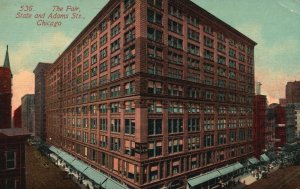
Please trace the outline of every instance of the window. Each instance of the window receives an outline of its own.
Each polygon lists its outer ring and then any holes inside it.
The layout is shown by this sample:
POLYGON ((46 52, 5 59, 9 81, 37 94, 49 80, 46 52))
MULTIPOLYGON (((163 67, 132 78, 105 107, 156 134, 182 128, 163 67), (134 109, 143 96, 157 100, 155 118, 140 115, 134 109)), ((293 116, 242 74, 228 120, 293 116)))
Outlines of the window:
POLYGON ((162 8, 162 0, 147 0, 148 4, 150 4, 159 8, 162 8))
POLYGON ((16 159, 15 161, 16 157, 16 152, 12 151, 6 151, 6 155, 5 153, 6 159, 6 169, 15 169, 16 167, 16 159))
POLYGON ((125 10, 134 5, 135 4, 135 0, 124 0, 124 4, 125 10))
POLYGON ((115 41, 111 43, 111 52, 113 52, 119 49, 120 49, 120 39, 116 40, 115 41))
POLYGON ((148 119, 148 135, 157 135, 162 134, 162 119, 148 119))
POLYGON ((133 119, 125 119, 125 134, 127 134, 134 135, 135 133, 135 120, 133 119))
POLYGON ((189 29, 188 30, 188 38, 195 41, 199 41, 201 39, 199 38, 200 34, 199 33, 193 30, 189 29))
POLYGON ((133 45, 128 48, 124 50, 124 59, 125 61, 131 59, 135 57, 135 46, 133 45))
POLYGON ((198 104, 190 103, 192 104, 188 104, 188 112, 191 113, 200 113, 200 105, 198 104))
POLYGON ((107 42, 107 34, 106 34, 100 38, 100 46, 104 46, 107 42))
POLYGON ((111 73, 111 77, 110 80, 112 81, 116 80, 120 78, 120 70, 117 70, 111 73))
POLYGON ((168 119, 168 133, 178 133, 183 132, 183 120, 178 118, 179 119, 168 119))
POLYGON ((162 15, 150 9, 147 9, 147 18, 149 22, 157 24, 162 25, 162 15))
POLYGON ((236 56, 236 51, 234 49, 230 48, 229 49, 229 56, 235 58, 236 56))
POLYGON ((126 66, 125 67, 125 74, 123 75, 128 76, 129 76, 135 73, 135 64, 133 63, 134 64, 130 64, 126 66))
POLYGON ((226 58, 223 56, 218 55, 218 63, 221 64, 226 64, 226 58))
POLYGON ((105 118, 100 118, 99 120, 100 124, 98 125, 100 125, 99 129, 101 130, 99 131, 107 131, 107 119, 105 118))
POLYGON ((229 131, 229 136, 230 142, 236 142, 236 131, 229 131))
POLYGON ((90 73, 91 77, 93 77, 97 75, 97 67, 93 67, 90 72, 92 73, 90 73))
POLYGON ((214 144, 214 135, 212 134, 208 134, 210 135, 205 135, 204 138, 204 147, 207 147, 215 145, 214 144))
POLYGON ((178 85, 170 84, 168 84, 168 94, 172 96, 182 96, 183 94, 183 90, 182 86, 178 85))
POLYGON ((226 144, 226 134, 224 133, 219 133, 218 136, 218 144, 221 145, 219 144, 223 145, 221 144, 226 144))
POLYGON ((111 67, 114 67, 120 64, 120 58, 121 60, 120 55, 120 54, 117 55, 112 57, 111 60, 111 67))
POLYGON ((220 41, 225 41, 225 38, 224 33, 220 32, 222 33, 217 33, 217 39, 222 40, 220 41))
POLYGON ((179 65, 183 64, 183 56, 180 54, 178 54, 172 51, 169 51, 168 54, 168 60, 170 63, 179 64, 179 65))
POLYGON ((126 27, 135 22, 135 12, 133 12, 135 11, 131 12, 127 15, 126 15, 124 19, 125 19, 125 27, 126 27))
POLYGON ((179 49, 183 49, 183 40, 177 38, 169 35, 168 40, 168 45, 171 47, 179 49))
POLYGON ((100 23, 100 32, 104 32, 102 31, 106 30, 107 26, 107 22, 105 21, 104 21, 100 23))
POLYGON ((189 137, 188 140, 188 150, 192 150, 199 149, 200 147, 200 137, 193 136, 195 137, 189 137))
POLYGON ((114 151, 119 151, 121 147, 121 142, 120 138, 113 137, 109 137, 111 138, 111 145, 110 149, 114 151))
POLYGON ((102 63, 101 63, 99 67, 99 72, 101 73, 105 71, 107 71, 107 61, 106 61, 102 63))
POLYGON ((218 51, 221 52, 225 53, 226 48, 224 44, 220 43, 218 43, 217 46, 218 51))
POLYGON ((105 104, 101 104, 100 103, 99 108, 100 113, 106 113, 107 111, 106 105, 105 104))
POLYGON ((197 46, 193 44, 189 43, 188 44, 188 53, 190 53, 194 55, 200 56, 200 48, 197 46))
POLYGON ((182 11, 178 9, 178 8, 171 5, 169 7, 169 14, 178 18, 182 19, 183 17, 182 11))
POLYGON ((96 145, 97 143, 96 138, 96 134, 95 133, 91 133, 90 136, 90 144, 96 145))
POLYGON ((135 105, 134 101, 125 101, 125 113, 134 113, 135 111, 135 105))
POLYGON ((126 83, 125 84, 125 95, 132 95, 135 91, 135 85, 134 81, 126 83))
POLYGON ((111 103, 111 113, 119 113, 120 104, 118 103, 111 103))
POLYGON ((120 94, 120 86, 113 86, 115 87, 111 87, 111 97, 118 97, 120 94))
POLYGON ((150 40, 158 42, 162 42, 163 32, 156 29, 150 28, 148 26, 147 33, 147 38, 150 40))
POLYGON ((192 16, 188 16, 188 23, 196 27, 198 27, 200 23, 199 19, 192 16))
POLYGON ((154 63, 149 63, 147 66, 147 71, 149 74, 158 75, 162 75, 162 65, 154 63))
POLYGON ((111 36, 112 38, 118 34, 120 33, 120 24, 118 24, 112 28, 111 31, 111 36))
POLYGON ((200 123, 199 118, 188 118, 188 132, 191 132, 200 131, 200 123))
POLYGON ((3 189, 16 189, 17 188, 16 181, 16 180, 11 179, 7 179, 5 180, 1 180, 0 185, 2 189, 2 186, 5 187, 3 189))
POLYGON ((182 34, 182 28, 183 28, 182 24, 180 24, 174 21, 169 19, 168 22, 168 27, 169 31, 172 31, 179 34, 182 34))
POLYGON ((213 34, 213 30, 211 26, 205 25, 204 28, 204 32, 205 32, 212 35, 213 34))
POLYGON ((230 59, 229 60, 229 67, 232 68, 236 68, 236 62, 230 59))
POLYGON ((170 141, 169 139, 168 146, 168 152, 170 153, 174 153, 181 152, 183 149, 183 139, 171 139, 170 141))
POLYGON ((214 42, 212 41, 214 40, 208 37, 204 36, 204 42, 205 46, 212 48, 213 48, 213 44, 214 42))
POLYGON ((97 118, 91 118, 90 121, 90 128, 93 129, 97 129, 97 118))
POLYGON ((135 29, 132 29, 130 30, 124 34, 124 42, 127 43, 134 40, 135 38, 135 29))
POLYGON ((107 83, 107 75, 105 75, 99 78, 99 84, 103 84, 107 83))
POLYGON ((172 78, 178 79, 182 79, 183 75, 183 71, 179 69, 169 67, 168 72, 168 76, 172 78))
POLYGON ((153 94, 161 94, 162 92, 162 86, 161 82, 153 81, 148 81, 148 93, 153 94))
POLYGON ((196 69, 199 69, 200 65, 200 61, 192 58, 188 57, 187 62, 188 63, 188 67, 196 69))
MULTIPOLYGON (((135 150, 134 152, 135 148, 135 142, 133 141, 125 140, 125 151, 124 153, 128 155, 133 156, 135 155, 135 150)), ((132 171, 133 173, 135 172, 133 171, 132 171)), ((133 177, 134 179, 134 176, 133 177)))
POLYGON ((207 131, 215 129, 214 128, 214 119, 212 118, 206 118, 204 121, 204 131, 207 131))
POLYGON ((225 77, 226 75, 226 69, 224 68, 219 67, 217 70, 217 72, 218 76, 222 76, 225 77))
POLYGON ((111 119, 111 132, 113 132, 120 133, 120 119, 111 119))
POLYGON ((100 135, 99 140, 99 146, 103 148, 106 148, 108 144, 108 137, 103 135, 100 135))
POLYGON ((118 18, 119 20, 120 14, 120 7, 118 7, 114 10, 113 10, 110 16, 111 21, 113 22, 117 20, 118 18))
POLYGON ((150 113, 162 113, 162 105, 160 101, 152 101, 149 106, 148 111, 150 113))
POLYGON ((161 156, 162 154, 162 141, 152 141, 148 142, 148 156, 149 158, 154 157, 161 156))
POLYGON ((204 58, 209 59, 207 60, 212 60, 213 62, 214 58, 214 53, 210 51, 205 49, 204 52, 204 58))
POLYGON ((163 49, 161 47, 149 45, 147 47, 147 53, 148 57, 153 58, 162 59, 163 57, 162 58, 163 54, 163 49))
POLYGON ((174 102, 170 102, 169 105, 168 109, 169 113, 183 113, 183 107, 182 103, 174 102))
POLYGON ((103 58, 107 57, 107 48, 106 48, 100 51, 100 59, 105 59, 103 58))
POLYGON ((91 53, 95 52, 97 49, 97 43, 94 43, 91 47, 91 53))

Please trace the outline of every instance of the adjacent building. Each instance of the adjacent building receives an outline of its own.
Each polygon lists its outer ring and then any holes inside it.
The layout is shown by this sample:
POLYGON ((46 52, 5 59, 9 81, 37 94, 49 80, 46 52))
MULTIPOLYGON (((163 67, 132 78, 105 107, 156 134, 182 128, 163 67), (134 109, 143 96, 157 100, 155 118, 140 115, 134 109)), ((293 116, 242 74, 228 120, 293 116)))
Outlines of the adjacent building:
POLYGON ((10 62, 9 57, 8 46, 7 46, 5 58, 4 62, 3 67, 0 67, 0 115, 0 129, 6 128, 10 128, 12 124, 11 123, 11 117, 12 107, 11 103, 12 95, 12 74, 10 68, 10 62))
POLYGON ((46 75, 46 130, 47 142, 62 149, 70 154, 96 168, 110 177, 132 188, 185 188, 189 178, 219 167, 239 161, 243 162, 253 154, 253 135, 254 57, 254 47, 256 43, 233 28, 189 0, 153 0, 143 1, 127 0, 121 1, 111 0, 76 38, 48 69, 46 75))
POLYGON ((49 69, 51 64, 47 63, 44 63, 40 62, 33 71, 35 75, 35 94, 34 98, 35 120, 35 137, 36 137, 42 140, 46 140, 45 135, 45 123, 46 119, 45 112, 45 74, 47 70, 48 69, 49 69))
POLYGON ((21 104, 14 112, 13 118, 13 122, 14 128, 21 128, 22 126, 22 111, 21 104))
POLYGON ((295 108, 296 108, 295 104, 288 104, 285 106, 286 120, 286 142, 292 144, 290 143, 294 143, 296 138, 295 139, 296 132, 297 126, 296 128, 297 122, 296 123, 297 117, 297 113, 295 108))
POLYGON ((11 92, 12 80, 11 82, 12 74, 10 68, 10 64, 8 52, 8 46, 5 57, 4 66, 0 68, 0 188, 7 189, 7 188, 22 189, 26 189, 26 179, 25 150, 25 143, 28 137, 29 137, 29 133, 19 128, 12 128, 11 121, 11 106, 12 90, 11 92))
POLYGON ((25 94, 21 99, 21 109, 22 109, 21 113, 22 119, 21 118, 22 128, 26 128, 28 131, 34 135, 34 128, 35 130, 34 123, 34 95, 32 94, 25 94))
POLYGON ((287 103, 296 103, 300 102, 300 81, 296 81, 292 82, 287 82, 286 87, 286 99, 287 103))
POLYGON ((264 95, 255 95, 254 100, 254 112, 253 131, 253 142, 254 154, 258 159, 262 153, 263 155, 263 151, 268 148, 268 141, 270 140, 269 136, 267 137, 266 137, 269 131, 267 127, 267 97, 264 95))

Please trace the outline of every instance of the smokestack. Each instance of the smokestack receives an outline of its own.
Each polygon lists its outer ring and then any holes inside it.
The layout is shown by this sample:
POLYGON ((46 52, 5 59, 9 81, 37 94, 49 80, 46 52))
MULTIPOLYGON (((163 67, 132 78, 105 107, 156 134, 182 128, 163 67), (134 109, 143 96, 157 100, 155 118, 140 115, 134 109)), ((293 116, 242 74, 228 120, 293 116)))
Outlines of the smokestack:
POLYGON ((255 85, 255 95, 261 95, 261 85, 263 85, 259 82, 256 82, 255 85))

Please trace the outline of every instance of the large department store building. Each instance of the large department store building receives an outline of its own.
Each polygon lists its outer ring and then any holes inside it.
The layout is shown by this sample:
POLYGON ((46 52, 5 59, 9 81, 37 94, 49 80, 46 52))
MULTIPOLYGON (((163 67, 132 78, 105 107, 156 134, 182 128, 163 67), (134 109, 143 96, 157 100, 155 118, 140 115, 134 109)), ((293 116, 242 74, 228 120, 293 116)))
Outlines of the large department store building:
POLYGON ((46 75, 46 130, 47 142, 65 151, 131 188, 159 188, 171 186, 182 187, 187 184, 187 179, 216 168, 236 162, 243 162, 253 154, 252 134, 254 83, 254 50, 255 42, 189 0, 111 0, 83 30, 57 59, 49 69, 46 75))

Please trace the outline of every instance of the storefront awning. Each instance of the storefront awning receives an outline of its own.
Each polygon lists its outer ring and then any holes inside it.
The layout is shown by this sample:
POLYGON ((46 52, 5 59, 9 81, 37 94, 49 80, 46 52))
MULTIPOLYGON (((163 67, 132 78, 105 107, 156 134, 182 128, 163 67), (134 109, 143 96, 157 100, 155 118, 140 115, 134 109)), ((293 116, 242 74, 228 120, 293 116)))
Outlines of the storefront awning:
POLYGON ((261 160, 265 162, 271 161, 270 160, 270 159, 266 154, 262 154, 260 157, 261 160))
POLYGON ((59 149, 53 146, 52 146, 48 149, 57 155, 61 153, 62 151, 59 149))
POLYGON ((115 181, 111 179, 106 180, 101 186, 101 187, 108 189, 125 189, 125 188, 127 189, 127 187, 123 185, 121 185, 115 181))
POLYGON ((236 163, 223 167, 219 169, 218 168, 219 173, 223 176, 235 171, 240 169, 244 167, 241 163, 238 162, 236 163))
POLYGON ((252 157, 247 160, 253 165, 260 163, 259 162, 259 160, 254 157, 252 157))
POLYGON ((206 182, 213 179, 220 177, 222 175, 216 170, 209 172, 192 178, 188 180, 188 184, 192 187, 194 187, 206 182))
POLYGON ((71 163, 71 167, 72 165, 77 171, 82 172, 89 167, 88 166, 86 163, 85 163, 81 161, 76 159, 77 160, 75 160, 71 163))
POLYGON ((57 155, 64 160, 66 162, 70 164, 75 160, 75 157, 72 156, 67 153, 62 151, 60 154, 57 155))
POLYGON ((83 174, 87 176, 89 179, 93 180, 96 184, 100 185, 106 180, 106 176, 101 173, 90 167, 88 167, 84 172, 83 170, 83 174))

